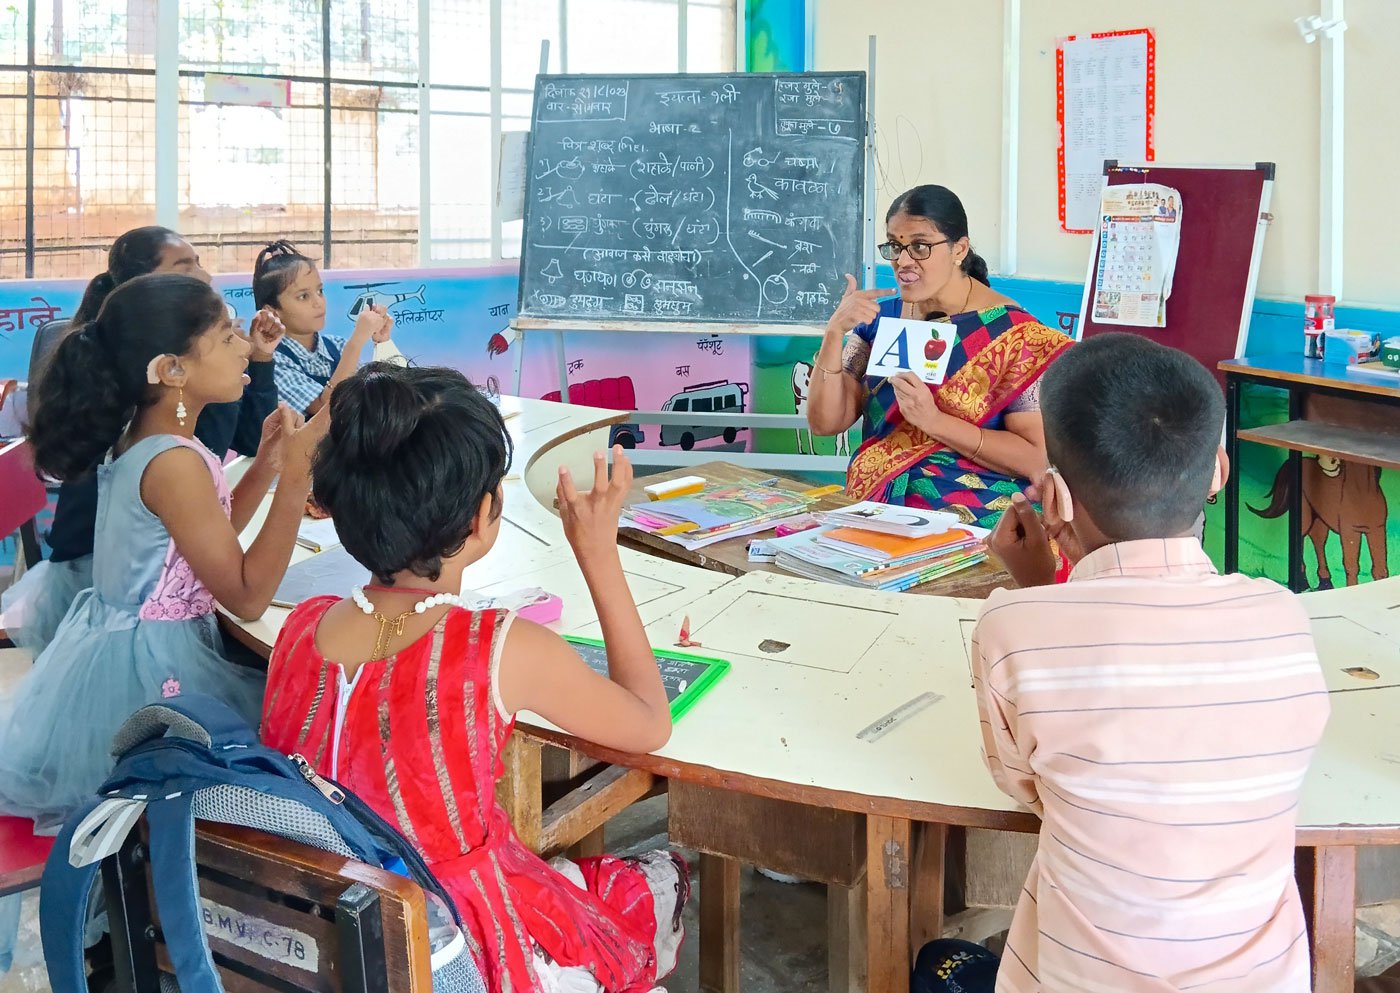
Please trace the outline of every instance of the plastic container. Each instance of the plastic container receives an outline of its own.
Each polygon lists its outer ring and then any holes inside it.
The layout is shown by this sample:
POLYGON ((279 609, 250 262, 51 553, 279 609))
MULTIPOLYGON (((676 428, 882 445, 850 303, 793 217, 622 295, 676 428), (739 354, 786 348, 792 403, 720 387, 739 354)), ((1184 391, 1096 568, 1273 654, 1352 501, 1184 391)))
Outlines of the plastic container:
POLYGON ((1325 352, 1325 334, 1335 329, 1335 297, 1331 295, 1306 295, 1305 300, 1305 318, 1304 331, 1305 335, 1304 354, 1306 358, 1323 359, 1325 352))

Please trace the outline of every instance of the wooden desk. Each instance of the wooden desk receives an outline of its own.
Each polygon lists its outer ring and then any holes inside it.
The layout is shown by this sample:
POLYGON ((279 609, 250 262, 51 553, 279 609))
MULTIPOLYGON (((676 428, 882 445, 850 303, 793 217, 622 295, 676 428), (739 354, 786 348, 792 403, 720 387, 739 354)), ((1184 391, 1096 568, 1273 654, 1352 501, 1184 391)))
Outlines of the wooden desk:
MULTIPOLYGON (((523 839, 547 850, 584 836, 623 805, 667 779, 675 793, 677 834, 700 847, 702 987, 732 993, 738 986, 738 864, 748 860, 797 869, 798 846, 775 830, 792 811, 820 827, 825 866, 810 857, 802 868, 830 882, 833 988, 905 993, 912 950, 943 930, 943 873, 958 863, 954 833, 965 827, 1034 833, 1039 821, 997 790, 984 767, 966 649, 979 606, 975 601, 863 591, 762 571, 738 577, 624 549, 623 566, 652 643, 669 646, 684 614, 707 652, 730 660, 733 670, 677 726, 669 743, 653 755, 618 754, 572 737, 526 713, 510 743, 501 794, 523 839), (546 743, 613 765, 569 796, 546 808, 541 779, 546 743), (856 739, 861 729, 927 690, 942 698, 872 743, 856 739), (740 838, 724 819, 742 819, 740 838)), ((1351 993, 1357 846, 1400 844, 1400 791, 1395 790, 1394 717, 1400 708, 1400 579, 1303 597, 1313 622, 1334 712, 1302 792, 1299 816, 1300 875, 1311 916, 1317 993, 1351 993), (1366 683, 1342 672, 1357 664, 1380 676, 1366 683)), ((539 584, 565 597, 560 632, 597 636, 599 624, 550 502, 560 461, 586 479, 592 452, 604 443, 614 412, 511 400, 523 413, 507 424, 517 444, 518 477, 505 483, 504 521, 497 548, 465 576, 472 589, 503 590, 539 584)), ((267 651, 287 614, 275 609, 241 629, 267 651)))
MULTIPOLYGON (((749 562, 746 547, 749 541, 762 535, 745 535, 718 542, 696 552, 652 534, 634 529, 621 529, 618 542, 624 546, 738 577, 755 571, 788 575, 772 564, 749 562)), ((642 488, 653 483, 690 475, 702 476, 711 485, 765 482, 777 478, 779 487, 799 493, 814 487, 800 481, 718 461, 639 478, 635 481, 628 504, 648 501, 642 488)), ((990 561, 910 589, 908 593, 984 600, 992 590, 1013 585, 1011 578, 999 564, 990 561)), ((822 497, 812 509, 821 511, 838 509, 858 502, 839 492, 822 497)))
MULTIPOLYGON (((1225 571, 1232 572, 1238 569, 1240 496, 1239 442, 1261 444, 1286 450, 1292 482, 1290 490, 1288 549, 1288 586, 1297 593, 1308 588, 1303 566, 1302 502, 1303 498, 1302 453, 1315 454, 1350 462, 1400 470, 1400 389, 1348 375, 1343 367, 1291 354, 1254 357, 1222 362, 1218 368, 1225 374, 1227 407, 1226 447, 1232 470, 1225 489, 1225 571), (1283 424, 1249 428, 1240 426, 1241 384, 1252 383, 1287 391, 1289 420, 1283 424)), ((1344 560, 1351 566, 1359 555, 1360 535, 1353 535, 1353 544, 1343 541, 1344 560)))

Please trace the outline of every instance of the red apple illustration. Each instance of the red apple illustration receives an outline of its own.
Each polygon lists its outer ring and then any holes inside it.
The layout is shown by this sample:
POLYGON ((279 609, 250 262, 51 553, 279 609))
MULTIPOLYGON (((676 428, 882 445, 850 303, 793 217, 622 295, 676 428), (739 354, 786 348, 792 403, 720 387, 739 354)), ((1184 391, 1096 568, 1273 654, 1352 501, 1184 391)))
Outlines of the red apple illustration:
POLYGON ((924 349, 926 358, 929 362, 937 362, 945 352, 947 345, 943 338, 935 336, 930 339, 926 344, 924 349))

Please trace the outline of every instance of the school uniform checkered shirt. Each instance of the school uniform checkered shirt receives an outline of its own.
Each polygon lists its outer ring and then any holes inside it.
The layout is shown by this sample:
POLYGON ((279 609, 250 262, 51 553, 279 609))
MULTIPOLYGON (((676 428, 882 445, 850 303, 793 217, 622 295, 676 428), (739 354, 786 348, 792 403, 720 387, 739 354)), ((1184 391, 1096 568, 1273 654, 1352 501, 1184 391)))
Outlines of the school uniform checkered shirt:
POLYGON ((284 337, 277 347, 274 374, 279 398, 287 402, 294 410, 304 411, 320 397, 333 373, 346 344, 345 339, 323 333, 318 335, 315 350, 309 351, 290 336, 284 337))

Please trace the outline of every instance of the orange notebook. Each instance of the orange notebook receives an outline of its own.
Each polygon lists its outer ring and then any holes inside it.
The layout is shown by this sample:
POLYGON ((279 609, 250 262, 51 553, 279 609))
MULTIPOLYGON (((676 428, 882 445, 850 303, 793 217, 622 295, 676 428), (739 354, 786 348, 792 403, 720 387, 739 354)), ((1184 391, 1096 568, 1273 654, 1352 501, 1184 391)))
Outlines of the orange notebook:
POLYGON ((962 529, 954 528, 942 533, 921 538, 906 538, 854 528, 843 527, 831 529, 822 536, 827 539, 861 547, 877 553, 874 557, 885 559, 901 559, 968 543, 973 540, 973 534, 962 529))

